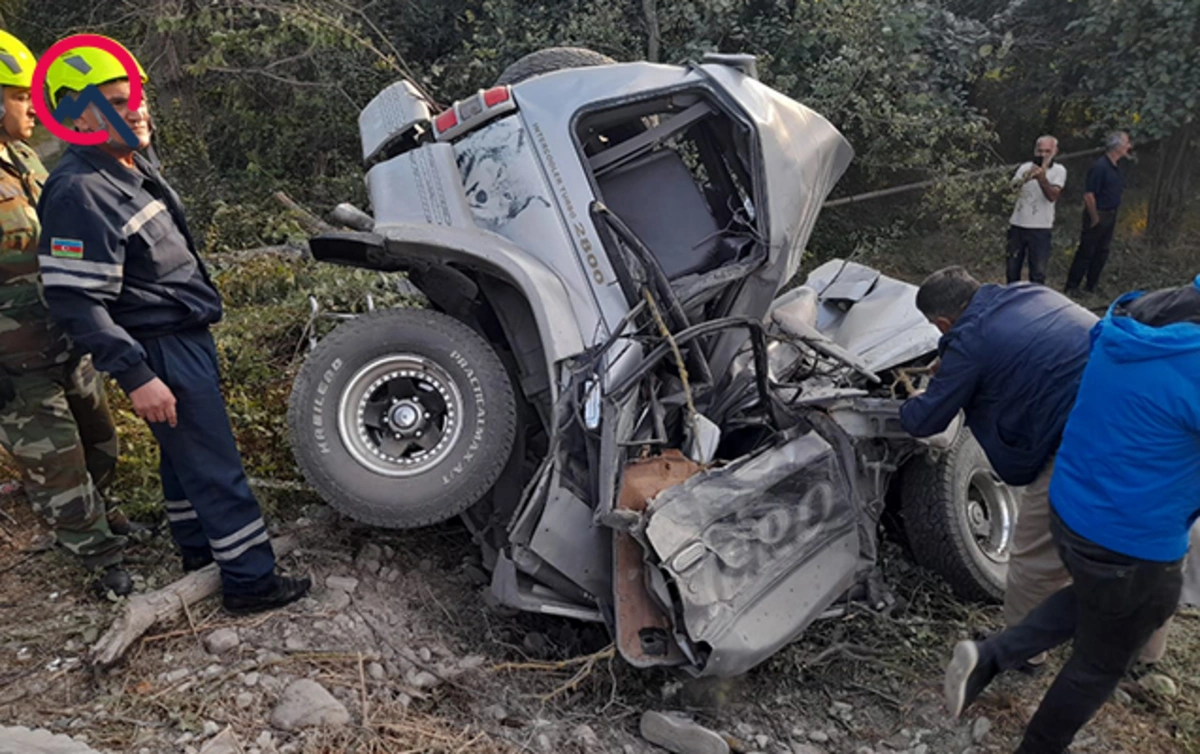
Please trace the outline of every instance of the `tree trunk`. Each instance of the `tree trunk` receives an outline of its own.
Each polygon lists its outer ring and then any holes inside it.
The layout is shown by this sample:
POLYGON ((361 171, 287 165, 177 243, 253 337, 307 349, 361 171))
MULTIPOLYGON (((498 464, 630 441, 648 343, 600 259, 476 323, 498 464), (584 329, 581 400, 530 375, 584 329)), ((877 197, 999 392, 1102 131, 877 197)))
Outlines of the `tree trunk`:
POLYGON ((657 10, 657 0, 642 0, 642 5, 647 31, 647 60, 651 62, 659 62, 660 48, 660 34, 657 10))
POLYGON ((1188 201, 1196 162, 1200 157, 1196 144, 1198 131, 1196 122, 1182 126, 1160 144, 1156 171, 1148 210, 1147 235, 1154 242, 1168 242, 1176 230, 1184 207, 1188 201))

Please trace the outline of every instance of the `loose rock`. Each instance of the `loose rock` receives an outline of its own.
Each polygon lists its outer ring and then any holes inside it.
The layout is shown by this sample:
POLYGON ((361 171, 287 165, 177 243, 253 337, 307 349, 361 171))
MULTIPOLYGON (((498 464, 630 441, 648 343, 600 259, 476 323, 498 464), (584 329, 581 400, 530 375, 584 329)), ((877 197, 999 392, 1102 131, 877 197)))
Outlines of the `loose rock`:
POLYGON ((1164 675, 1156 673, 1151 673, 1142 677, 1138 682, 1141 687, 1147 690, 1165 697, 1174 697, 1178 695, 1178 687, 1174 680, 1164 675))
POLYGON ((992 729, 992 723, 988 717, 980 717, 975 720, 972 726, 972 738, 975 743, 981 743, 992 729))
POLYGON ((597 749, 600 745, 599 739, 593 729, 584 723, 572 729, 572 737, 576 742, 587 750, 592 750, 597 749))
POLYGON ((353 593, 357 587, 359 582, 357 578, 342 576, 329 576, 325 581, 327 589, 340 591, 348 593, 353 593))
POLYGON ((178 668, 177 670, 171 671, 160 676, 161 679, 167 686, 178 682, 186 678, 192 674, 191 670, 187 668, 178 668))
POLYGON ((220 732, 221 728, 219 724, 211 720, 209 721, 205 721, 203 725, 203 736, 206 738, 210 738, 220 732))
POLYGON ((238 647, 240 643, 240 639, 236 629, 230 628, 220 628, 209 633, 204 641, 205 647, 209 653, 219 655, 238 647))
POLYGON ((205 744, 200 750, 200 754, 241 754, 242 748, 232 728, 227 728, 223 731, 205 743, 205 744))
POLYGON ((793 754, 824 754, 823 750, 811 744, 805 743, 798 743, 793 745, 792 750, 793 754))
POLYGON ((725 739, 715 732, 704 727, 689 718, 680 715, 647 710, 641 717, 640 726, 641 735, 649 742, 657 745, 677 754, 729 754, 730 748, 725 739))
POLYGON ((523 647, 529 654, 536 655, 540 655, 546 650, 548 643, 545 636, 537 632, 530 632, 523 638, 523 647))
POLYGON ((367 670, 368 675, 373 679, 377 681, 382 681, 386 679, 386 672, 384 666, 377 662, 373 662, 368 665, 367 670))
MULTIPOLYGON (((331 695, 324 687, 309 678, 292 682, 284 691, 281 700, 270 715, 270 722, 273 727, 288 731, 317 726, 343 726, 351 720, 346 707, 331 695)), ((265 747, 260 740, 259 745, 265 747)))
POLYGON ((410 685, 418 689, 429 689, 437 686, 442 682, 436 676, 426 671, 418 671, 409 675, 407 680, 410 685))
POLYGON ((254 695, 248 692, 242 692, 237 695, 235 699, 236 706, 240 709, 247 709, 254 704, 254 695))
POLYGON ((98 754, 94 749, 79 741, 63 735, 57 735, 43 729, 32 730, 22 726, 10 727, 0 726, 0 754, 98 754))
POLYGON ((808 733, 808 738, 812 741, 818 743, 825 743, 829 741, 829 737, 828 734, 820 730, 813 730, 808 733))
POLYGON ((345 591, 338 589, 326 591, 324 598, 325 607, 335 612, 339 612, 345 609, 350 605, 351 599, 350 595, 345 591))

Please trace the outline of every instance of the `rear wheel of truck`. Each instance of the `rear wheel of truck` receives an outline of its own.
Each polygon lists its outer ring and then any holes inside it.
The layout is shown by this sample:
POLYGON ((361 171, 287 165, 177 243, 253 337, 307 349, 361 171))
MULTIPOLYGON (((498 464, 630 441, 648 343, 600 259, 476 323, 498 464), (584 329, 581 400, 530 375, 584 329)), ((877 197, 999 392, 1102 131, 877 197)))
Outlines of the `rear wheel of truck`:
POLYGON ((927 457, 916 458, 904 468, 901 484, 902 511, 906 538, 916 562, 940 575, 960 598, 976 601, 997 601, 1003 598, 1010 550, 1017 512, 1017 493, 997 477, 980 446, 968 429, 964 428, 950 448, 934 461, 927 457))
POLYGON ((417 309, 393 309, 364 315, 342 324, 311 352, 295 381, 288 410, 294 456, 307 480, 330 505, 354 519, 382 527, 409 528, 437 523, 462 513, 486 494, 507 463, 513 446, 515 427, 514 395, 509 377, 495 351, 470 327, 442 313, 417 309))
POLYGON ((616 60, 606 55, 585 48, 569 47, 552 47, 533 52, 521 58, 506 68, 496 80, 495 86, 512 85, 539 75, 565 69, 614 64, 616 60))

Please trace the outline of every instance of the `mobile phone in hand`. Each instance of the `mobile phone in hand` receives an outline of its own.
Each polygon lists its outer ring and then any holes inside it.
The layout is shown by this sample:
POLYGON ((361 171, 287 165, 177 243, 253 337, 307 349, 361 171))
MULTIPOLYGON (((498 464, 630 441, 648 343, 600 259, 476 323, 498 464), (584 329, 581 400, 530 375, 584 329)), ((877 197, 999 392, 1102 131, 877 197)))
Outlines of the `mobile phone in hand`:
POLYGON ((1033 164, 1039 167, 1043 166, 1044 158, 1040 155, 1035 155, 1033 159, 1033 164))

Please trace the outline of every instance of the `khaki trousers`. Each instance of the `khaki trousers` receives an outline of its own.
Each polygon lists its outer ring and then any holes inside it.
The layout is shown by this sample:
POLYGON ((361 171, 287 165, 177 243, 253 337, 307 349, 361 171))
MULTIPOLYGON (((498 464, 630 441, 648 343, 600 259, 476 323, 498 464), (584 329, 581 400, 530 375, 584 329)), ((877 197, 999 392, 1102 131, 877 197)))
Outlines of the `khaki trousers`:
MULTIPOLYGON (((1071 578, 1061 560, 1050 533, 1050 515, 1049 486, 1055 464, 1052 458, 1040 475, 1019 492, 1017 519, 1010 552, 1003 610, 1005 626, 1017 625, 1036 607, 1057 591, 1070 584, 1071 578)), ((1169 620, 1152 635, 1138 660, 1148 663, 1157 662, 1165 652, 1169 620)), ((1192 530, 1192 544, 1199 546, 1197 529, 1192 530)))

